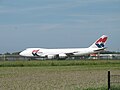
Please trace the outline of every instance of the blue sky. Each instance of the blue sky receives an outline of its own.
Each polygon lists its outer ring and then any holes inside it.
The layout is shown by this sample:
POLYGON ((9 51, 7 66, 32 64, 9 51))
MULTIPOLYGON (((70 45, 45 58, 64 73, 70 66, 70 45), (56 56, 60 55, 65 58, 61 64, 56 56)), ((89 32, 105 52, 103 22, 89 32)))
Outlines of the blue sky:
POLYGON ((108 35, 109 38, 107 44, 108 50, 116 51, 120 49, 120 40, 119 42, 120 36, 120 0, 0 0, 0 44, 1 50, 0 48, 0 53, 21 51, 26 48, 31 47, 55 48, 77 47, 87 47, 91 45, 94 41, 104 34, 108 35))

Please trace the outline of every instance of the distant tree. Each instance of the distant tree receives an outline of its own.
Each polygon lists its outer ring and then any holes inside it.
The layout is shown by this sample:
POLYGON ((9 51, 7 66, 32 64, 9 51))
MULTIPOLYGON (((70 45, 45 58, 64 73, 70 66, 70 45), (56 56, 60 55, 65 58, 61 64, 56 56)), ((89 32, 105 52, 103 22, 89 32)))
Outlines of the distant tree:
POLYGON ((19 55, 20 52, 15 52, 13 53, 11 54, 13 55, 19 55))
POLYGON ((110 51, 105 51, 103 52, 99 53, 101 54, 120 54, 120 52, 110 51))
POLYGON ((5 53, 3 54, 5 55, 10 55, 12 54, 7 52, 5 53))

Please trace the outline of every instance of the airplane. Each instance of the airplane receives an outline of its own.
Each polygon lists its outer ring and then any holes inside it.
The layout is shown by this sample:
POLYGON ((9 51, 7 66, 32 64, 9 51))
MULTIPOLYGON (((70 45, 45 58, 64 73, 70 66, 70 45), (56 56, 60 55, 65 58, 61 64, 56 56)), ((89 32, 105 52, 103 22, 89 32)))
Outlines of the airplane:
POLYGON ((94 42, 90 47, 86 48, 68 48, 64 49, 66 48, 60 49, 53 49, 39 48, 28 48, 18 54, 21 56, 28 57, 37 57, 51 59, 65 59, 72 56, 78 56, 87 55, 95 53, 98 53, 104 51, 106 49, 105 44, 107 40, 108 37, 106 35, 102 35, 99 39, 94 42))

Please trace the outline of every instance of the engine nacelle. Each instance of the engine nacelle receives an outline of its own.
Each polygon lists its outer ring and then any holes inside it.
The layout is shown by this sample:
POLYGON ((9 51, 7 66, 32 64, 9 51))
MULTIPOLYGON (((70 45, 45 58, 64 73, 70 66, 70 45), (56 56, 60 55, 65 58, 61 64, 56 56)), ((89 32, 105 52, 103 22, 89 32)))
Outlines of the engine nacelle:
POLYGON ((55 55, 47 55, 47 58, 50 59, 54 59, 55 57, 55 55))
POLYGON ((67 57, 67 55, 65 54, 60 54, 58 55, 60 59, 68 58, 67 57))
POLYGON ((57 55, 48 55, 46 56, 48 60, 49 59, 66 59, 67 57, 67 55, 65 54, 59 54, 57 55))

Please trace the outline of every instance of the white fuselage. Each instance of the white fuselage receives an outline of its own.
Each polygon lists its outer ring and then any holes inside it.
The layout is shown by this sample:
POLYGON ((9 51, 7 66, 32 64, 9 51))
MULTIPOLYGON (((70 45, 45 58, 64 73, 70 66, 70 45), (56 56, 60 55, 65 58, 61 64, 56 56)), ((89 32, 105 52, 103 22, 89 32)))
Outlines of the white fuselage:
POLYGON ((20 53, 21 56, 32 57, 43 57, 51 59, 54 58, 66 58, 70 56, 79 56, 88 54, 100 52, 104 50, 105 49, 104 45, 105 47, 105 43, 107 39, 107 37, 108 36, 104 35, 102 36, 91 45, 90 47, 86 48, 73 48, 59 49, 52 49, 38 48, 28 48, 20 53))
POLYGON ((63 57, 68 55, 69 56, 79 56, 92 53, 96 53, 98 51, 94 51, 99 49, 97 48, 74 48, 60 49, 51 49, 37 48, 29 48, 25 50, 20 53, 21 56, 33 57, 37 56, 41 57, 52 56, 57 56, 55 55, 63 56, 63 57), (34 51, 38 51, 34 53, 35 54, 31 53, 34 51))

